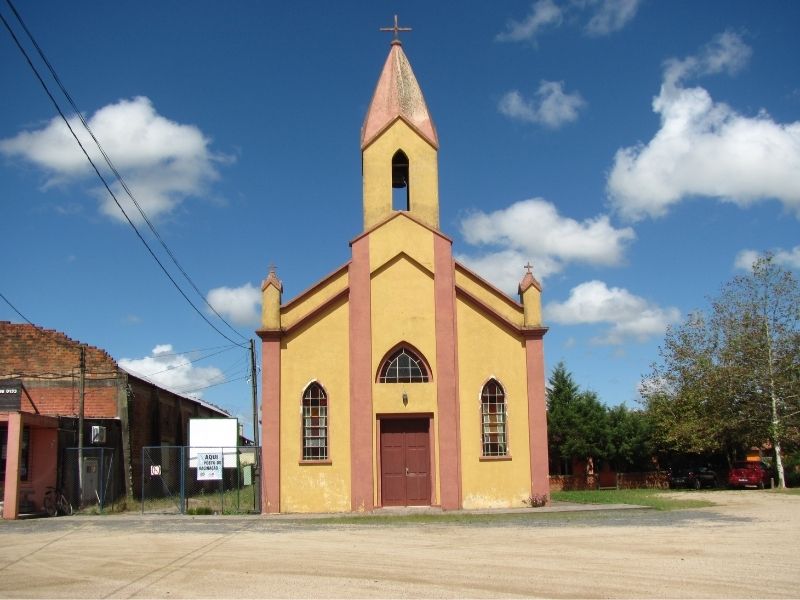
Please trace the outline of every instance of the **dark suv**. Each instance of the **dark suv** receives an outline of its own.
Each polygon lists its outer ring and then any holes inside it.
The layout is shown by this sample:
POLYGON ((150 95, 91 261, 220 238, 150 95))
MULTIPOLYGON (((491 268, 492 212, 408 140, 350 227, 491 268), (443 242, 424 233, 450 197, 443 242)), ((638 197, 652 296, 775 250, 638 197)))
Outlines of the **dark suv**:
POLYGON ((696 467, 681 468, 670 471, 669 478, 669 488, 688 488, 699 489, 703 487, 712 488, 718 487, 717 473, 707 466, 700 466, 696 467))

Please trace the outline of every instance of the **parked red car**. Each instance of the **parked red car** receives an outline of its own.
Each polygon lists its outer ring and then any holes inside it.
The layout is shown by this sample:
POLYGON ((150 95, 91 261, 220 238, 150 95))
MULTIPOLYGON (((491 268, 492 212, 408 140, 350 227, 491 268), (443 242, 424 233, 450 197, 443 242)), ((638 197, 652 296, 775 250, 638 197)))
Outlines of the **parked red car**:
POLYGON ((755 487, 761 489, 770 486, 770 471, 768 467, 765 463, 757 461, 736 462, 728 474, 728 486, 738 488, 755 487))

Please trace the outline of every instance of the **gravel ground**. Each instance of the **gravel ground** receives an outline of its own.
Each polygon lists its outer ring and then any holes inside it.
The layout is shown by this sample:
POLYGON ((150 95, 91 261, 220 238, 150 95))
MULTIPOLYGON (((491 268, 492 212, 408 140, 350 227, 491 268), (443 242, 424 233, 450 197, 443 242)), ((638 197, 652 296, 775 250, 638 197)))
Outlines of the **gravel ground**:
POLYGON ((551 511, 529 509, 501 519, 487 518, 468 524, 323 524, 305 519, 267 517, 79 516, 0 523, 0 597, 37 598, 373 598, 377 597, 492 598, 509 597, 596 598, 800 598, 800 496, 761 491, 691 492, 692 497, 709 499, 717 505, 710 508, 663 512, 642 509, 578 510, 562 505, 551 511))

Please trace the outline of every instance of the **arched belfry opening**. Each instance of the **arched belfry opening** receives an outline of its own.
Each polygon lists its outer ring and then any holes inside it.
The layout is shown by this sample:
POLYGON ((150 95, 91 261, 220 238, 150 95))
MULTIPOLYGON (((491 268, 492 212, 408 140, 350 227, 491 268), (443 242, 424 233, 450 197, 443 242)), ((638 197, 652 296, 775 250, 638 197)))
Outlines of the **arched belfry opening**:
POLYGON ((406 154, 401 150, 397 150, 392 158, 392 206, 393 210, 402 211, 407 211, 411 210, 410 203, 409 160, 406 154))

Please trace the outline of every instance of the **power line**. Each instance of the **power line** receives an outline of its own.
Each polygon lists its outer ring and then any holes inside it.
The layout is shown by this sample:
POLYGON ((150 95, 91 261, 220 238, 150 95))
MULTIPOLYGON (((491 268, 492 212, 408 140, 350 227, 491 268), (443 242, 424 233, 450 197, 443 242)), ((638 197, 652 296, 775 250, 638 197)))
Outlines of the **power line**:
MULTIPOLYGON (((2 14, 0 12, 0 18, 20 51, 24 57, 88 161, 132 229, 172 284, 202 319, 218 333, 233 344, 243 348, 246 347, 234 341, 215 326, 189 298, 165 267, 126 212, 78 137, 26 51, 2 14)), ((166 245, 134 197, 119 173, 113 165, 97 139, 93 133, 41 49, 10 0, 6 1, 46 65, 54 79, 99 149, 107 164, 150 228, 177 267, 198 294, 215 314, 237 335, 242 339, 246 339, 223 318, 206 299, 166 245)))
POLYGON ((0 296, 16 314, 29 324, 35 326, 32 322, 28 319, 0 292, 0 296))
POLYGON ((162 353, 160 352, 156 355, 151 356, 150 358, 158 357, 159 358, 194 354, 202 352, 209 352, 215 350, 225 349, 229 349, 235 347, 240 347, 237 343, 232 345, 222 345, 204 348, 178 351, 167 353, 162 353))
POLYGON ((248 379, 249 375, 246 375, 235 379, 231 379, 224 381, 189 390, 185 390, 177 393, 182 395, 189 394, 199 391, 226 384, 248 379))
MULTIPOLYGON (((151 373, 148 376, 160 374, 179 368, 184 367, 219 354, 226 352, 236 346, 231 345, 224 348, 224 349, 193 359, 170 366, 162 370, 151 373)), ((159 358, 166 355, 159 354, 152 357, 146 357, 149 358, 159 358)))

